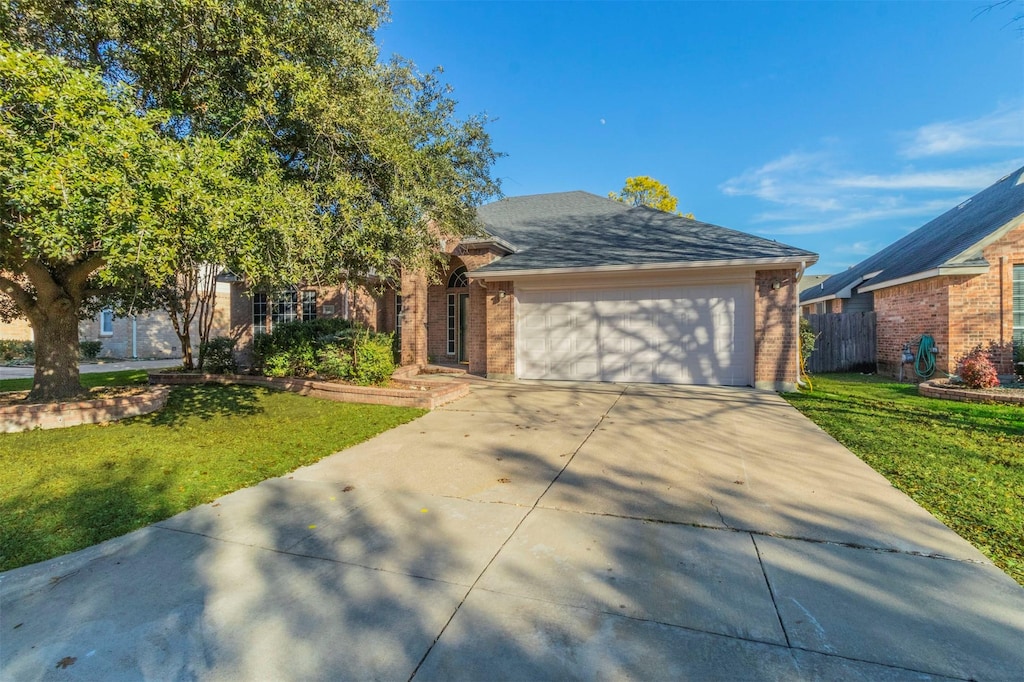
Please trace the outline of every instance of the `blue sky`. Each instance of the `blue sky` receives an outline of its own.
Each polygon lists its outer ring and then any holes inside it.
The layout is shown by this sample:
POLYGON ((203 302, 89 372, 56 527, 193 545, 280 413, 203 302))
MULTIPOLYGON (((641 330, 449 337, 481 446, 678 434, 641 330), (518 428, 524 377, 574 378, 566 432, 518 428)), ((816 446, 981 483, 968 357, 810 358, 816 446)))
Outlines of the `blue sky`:
POLYGON ((650 175, 667 184, 680 201, 680 208, 705 221, 756 234, 820 253, 820 262, 810 273, 836 272, 854 264, 1024 164, 1024 33, 1007 23, 1024 9, 1024 1, 975 16, 985 2, 441 2, 400 0, 391 4, 391 21, 377 33, 383 56, 398 52, 425 70, 442 66, 463 114, 484 113, 497 119, 489 128, 495 147, 507 155, 494 168, 507 196, 581 189, 601 195, 620 189, 627 176, 650 175))

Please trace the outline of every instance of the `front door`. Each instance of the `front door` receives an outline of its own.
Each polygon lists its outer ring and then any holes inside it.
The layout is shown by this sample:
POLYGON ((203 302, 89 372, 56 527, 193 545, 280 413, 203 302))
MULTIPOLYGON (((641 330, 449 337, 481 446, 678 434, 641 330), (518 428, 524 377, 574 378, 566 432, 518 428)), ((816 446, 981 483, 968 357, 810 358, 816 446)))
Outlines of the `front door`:
POLYGON ((458 362, 463 363, 468 362, 466 350, 466 341, 468 326, 468 307, 469 295, 464 293, 457 294, 458 302, 458 327, 457 350, 457 358, 458 362))

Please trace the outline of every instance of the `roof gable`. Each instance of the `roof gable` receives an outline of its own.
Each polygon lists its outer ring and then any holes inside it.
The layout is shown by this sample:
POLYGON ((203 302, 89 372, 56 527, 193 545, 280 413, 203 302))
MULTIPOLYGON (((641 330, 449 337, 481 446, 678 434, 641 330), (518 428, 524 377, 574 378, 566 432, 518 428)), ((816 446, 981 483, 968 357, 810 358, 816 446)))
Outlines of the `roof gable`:
POLYGON ((480 207, 478 215, 486 231, 515 246, 516 252, 481 268, 478 272, 600 268, 713 262, 754 261, 768 259, 789 259, 811 263, 817 259, 816 254, 741 232, 645 207, 633 207, 586 192, 569 192, 508 198, 480 207))
POLYGON ((818 299, 849 296, 851 289, 861 285, 869 276, 871 288, 879 288, 942 268, 953 269, 988 265, 982 256, 982 249, 995 238, 1024 220, 1024 166, 950 210, 844 272, 834 275, 817 287, 812 287, 801 294, 801 301, 806 302, 818 299))

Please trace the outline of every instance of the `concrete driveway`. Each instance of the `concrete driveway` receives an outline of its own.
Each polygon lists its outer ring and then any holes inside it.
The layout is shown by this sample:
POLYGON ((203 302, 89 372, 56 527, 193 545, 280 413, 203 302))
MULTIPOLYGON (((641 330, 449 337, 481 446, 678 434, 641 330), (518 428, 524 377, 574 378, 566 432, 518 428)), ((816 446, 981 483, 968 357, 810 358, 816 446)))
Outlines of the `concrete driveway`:
POLYGON ((607 385, 536 385, 486 382, 461 401, 313 465, 78 554, 0 575, 0 677, 7 679, 321 679, 468 680, 494 679, 1019 680, 1024 676, 1024 589, 776 396, 751 390, 607 385))

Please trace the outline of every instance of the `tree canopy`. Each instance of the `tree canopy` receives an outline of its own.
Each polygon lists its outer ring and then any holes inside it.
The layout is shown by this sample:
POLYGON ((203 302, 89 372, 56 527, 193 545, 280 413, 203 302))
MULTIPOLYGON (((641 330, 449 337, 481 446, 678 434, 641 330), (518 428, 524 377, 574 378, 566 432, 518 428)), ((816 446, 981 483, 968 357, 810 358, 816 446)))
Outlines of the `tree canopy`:
MULTIPOLYGON (((608 198, 633 206, 644 206, 679 215, 685 215, 677 209, 678 203, 678 198, 672 195, 666 185, 649 176, 636 176, 626 178, 624 187, 617 193, 613 192, 609 193, 608 198)), ((693 218, 693 214, 686 214, 686 217, 693 218)))
POLYGON ((123 89, 110 90, 97 72, 71 68, 63 60, 0 42, 0 291, 15 305, 3 307, 6 317, 15 312, 28 318, 36 334, 37 379, 33 398, 67 397, 77 391, 78 320, 81 309, 92 300, 127 300, 173 273, 181 241, 190 226, 202 223, 206 231, 220 228, 225 215, 238 216, 241 194, 232 179, 238 160, 229 147, 202 134, 179 140, 159 131, 168 119, 160 112, 137 113, 133 98, 123 89))
MULTIPOLYGON (((258 287, 375 276, 394 277, 400 268, 421 266, 438 253, 440 233, 456 237, 475 229, 475 206, 499 191, 489 172, 496 157, 486 130, 487 116, 457 117, 456 103, 438 71, 423 74, 401 57, 381 64, 373 34, 387 15, 386 4, 370 0, 282 2, 275 0, 10 0, 0 18, 0 39, 6 40, 3 170, 5 207, 0 228, 4 275, 0 288, 32 322, 37 338, 58 332, 41 326, 59 314, 51 293, 61 290, 61 315, 77 318, 84 305, 102 292, 128 305, 198 262, 219 262, 258 287)), ((65 386, 78 338, 59 343, 65 386)), ((57 356, 37 353, 37 385, 43 373, 53 375, 57 356)))
MULTIPOLYGON (((386 3, 369 0, 307 0, 301 3, 231 0, 84 0, 56 3, 45 0, 23 0, 12 4, 7 31, 17 40, 65 57, 72 64, 98 68, 106 80, 131 88, 139 109, 161 108, 172 113, 167 128, 181 138, 200 133, 237 141, 246 155, 273 154, 287 183, 302 194, 313 212, 311 230, 301 250, 284 254, 268 248, 265 255, 292 262, 284 275, 334 279, 341 273, 394 275, 399 265, 420 262, 436 250, 438 238, 426 223, 431 219, 453 236, 474 229, 474 206, 499 191, 489 172, 496 157, 485 129, 486 116, 456 117, 456 102, 437 72, 423 74, 401 57, 382 64, 373 34, 387 15, 386 3)), ((269 279, 283 273, 276 263, 261 273, 269 279)))

